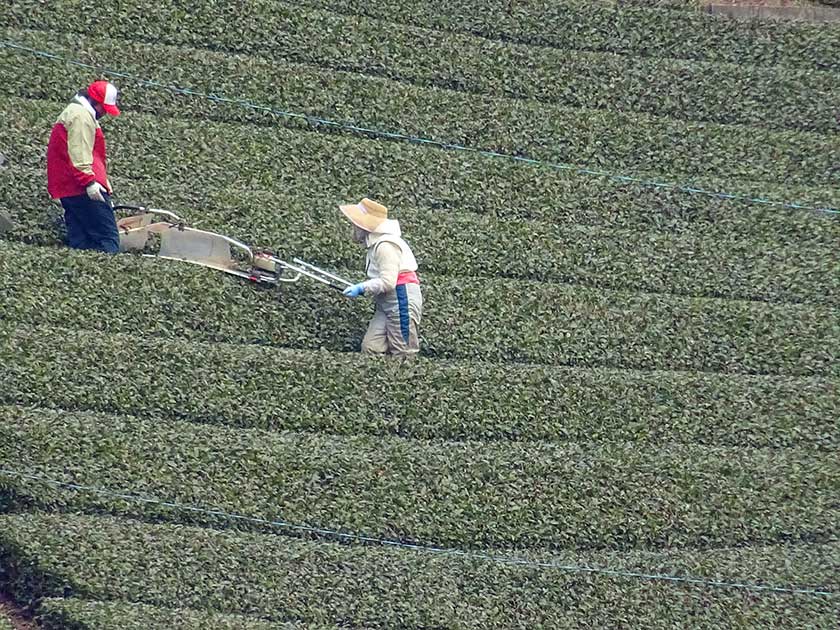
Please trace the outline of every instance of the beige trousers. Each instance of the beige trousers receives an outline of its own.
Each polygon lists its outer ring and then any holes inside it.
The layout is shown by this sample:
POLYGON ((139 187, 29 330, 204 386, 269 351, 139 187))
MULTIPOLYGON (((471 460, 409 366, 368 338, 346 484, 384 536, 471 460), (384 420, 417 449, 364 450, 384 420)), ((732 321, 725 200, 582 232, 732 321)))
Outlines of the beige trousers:
POLYGON ((375 302, 375 312, 362 342, 362 353, 380 355, 385 354, 402 357, 412 357, 419 352, 419 335, 418 331, 422 316, 423 302, 420 286, 414 283, 397 286, 395 290, 376 297, 375 302))

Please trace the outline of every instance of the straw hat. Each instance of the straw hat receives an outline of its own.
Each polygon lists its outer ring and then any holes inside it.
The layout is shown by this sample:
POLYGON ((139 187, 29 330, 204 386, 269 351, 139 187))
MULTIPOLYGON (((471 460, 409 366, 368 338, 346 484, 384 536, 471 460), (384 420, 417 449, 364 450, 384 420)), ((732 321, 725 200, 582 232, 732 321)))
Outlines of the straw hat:
POLYGON ((355 225, 360 228, 369 232, 377 232, 388 221, 388 211, 386 207, 379 203, 368 198, 364 198, 357 204, 339 205, 341 212, 355 225))

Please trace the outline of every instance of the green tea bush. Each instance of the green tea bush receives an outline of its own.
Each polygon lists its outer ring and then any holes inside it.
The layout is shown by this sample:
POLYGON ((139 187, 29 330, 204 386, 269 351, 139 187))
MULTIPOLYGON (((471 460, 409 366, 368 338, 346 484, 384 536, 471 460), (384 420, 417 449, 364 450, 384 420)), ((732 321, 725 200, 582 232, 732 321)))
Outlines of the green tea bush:
MULTIPOLYGON (((192 121, 124 114, 109 131, 112 149, 112 170, 117 187, 128 178, 136 178, 138 187, 157 197, 183 182, 193 200, 200 201, 216 188, 228 186, 234 197, 250 190, 286 190, 302 199, 341 199, 367 195, 388 200, 390 206, 411 205, 438 211, 468 211, 506 218, 535 218, 586 224, 673 229, 697 229, 720 238, 732 232, 751 236, 775 235, 797 240, 823 240, 831 245, 840 235, 840 223, 832 215, 715 199, 709 196, 661 189, 519 164, 506 160, 395 143, 255 127, 205 123, 199 130, 192 121), (216 162, 219 154, 227 155, 224 165, 216 162), (239 154, 228 155, 232 147, 239 147, 239 154), (314 179, 300 177, 301 173, 313 174, 314 179)), ((6 184, 11 195, 23 181, 47 203, 43 187, 43 151, 53 119, 62 104, 8 99, 0 102, 20 124, 0 129, 0 138, 7 147, 5 168, 18 182, 6 184), (31 129, 43 129, 41 136, 31 133, 31 129)), ((707 188, 786 199, 792 198, 816 205, 840 205, 836 191, 807 189, 786 190, 777 184, 719 180, 708 182, 707 188)), ((240 209, 229 218, 245 214, 240 209)))
MULTIPOLYGON (((442 40, 436 48, 406 47, 405 53, 388 60, 382 78, 286 61, 258 51, 248 55, 229 55, 219 51, 128 41, 90 41, 80 48, 78 35, 7 29, 3 38, 35 48, 175 86, 180 85, 317 116, 394 129, 400 128, 483 146, 519 139, 511 149, 545 152, 578 134, 567 119, 580 107, 586 117, 600 116, 595 110, 645 114, 632 122, 640 127, 664 126, 674 128, 675 120, 749 125, 768 129, 836 132, 836 104, 824 96, 840 89, 840 75, 777 68, 629 58, 608 54, 538 49, 524 46, 498 45, 496 50, 487 50, 488 42, 454 37, 442 40), (534 146, 525 145, 526 137, 536 141, 534 146), (745 94, 745 98, 733 99, 732 94, 745 94)), ((58 94, 62 99, 73 82, 83 84, 91 71, 9 49, 2 55, 9 60, 0 76, 8 94, 58 94), (35 86, 16 70, 19 63, 29 58, 45 80, 35 86)), ((126 103, 154 108, 161 91, 141 95, 129 79, 126 103)), ((161 111, 171 102, 183 105, 184 97, 165 98, 161 111)), ((215 103, 207 102, 204 110, 211 114, 215 103)))
POLYGON ((419 359, 408 366, 341 353, 288 351, 265 347, 197 343, 127 334, 118 335, 52 328, 7 332, 1 336, 0 358, 6 367, 2 402, 81 411, 95 410, 153 418, 164 417, 237 427, 347 434, 392 435, 418 439, 455 440, 576 442, 581 441, 624 441, 653 444, 682 443, 745 447, 804 447, 831 451, 839 446, 835 423, 840 411, 837 379, 797 378, 549 367, 419 359))
POLYGON ((86 69, 0 47, 0 144, 0 210, 18 225, 0 241, 0 464, 30 476, 0 474, 0 590, 37 612, 45 628, 319 628, 835 627, 839 612, 836 486, 840 376, 838 217, 811 208, 840 206, 835 112, 840 73, 836 27, 720 20, 696 13, 600 3, 470 0, 409 5, 395 0, 230 3, 132 0, 116 8, 87 0, 25 1, 0 6, 0 37, 94 64, 86 69), (111 73, 122 91, 123 117, 105 122, 116 199, 176 210, 191 223, 361 278, 362 250, 353 248, 335 205, 369 195, 392 208, 419 255, 426 302, 422 357, 402 364, 356 354, 372 306, 309 283, 269 290, 200 268, 128 255, 112 257, 60 248, 60 212, 44 192, 44 152, 50 128, 69 97, 107 67, 162 82, 159 90, 111 73), (185 86, 314 116, 694 188, 801 203, 806 209, 732 199, 420 144, 171 91, 185 86), (262 519, 456 548, 447 554, 332 536, 209 512, 217 508, 262 519), (47 483, 43 477, 199 506, 191 510, 47 483), (732 584, 805 589, 797 593, 736 587, 732 584))
MULTIPOLYGON (((710 176, 723 179, 774 180, 783 185, 832 186, 840 182, 834 157, 840 150, 840 142, 833 136, 807 132, 766 130, 748 126, 723 125, 655 118, 642 114, 556 108, 549 113, 515 101, 493 102, 439 91, 434 94, 445 102, 439 107, 406 99, 371 99, 371 109, 387 110, 372 116, 358 111, 350 122, 447 142, 461 143, 493 151, 642 177, 673 179, 682 182, 710 176), (412 117, 420 120, 405 119, 404 110, 423 112, 412 117)), ((189 121, 192 147, 182 141, 168 149, 177 151, 177 156, 160 155, 161 162, 173 164, 200 158, 203 147, 214 144, 203 136, 217 136, 216 142, 225 141, 231 168, 244 173, 263 170, 277 163, 281 131, 229 125, 259 118, 274 123, 272 115, 228 104, 226 116, 211 100, 142 89, 137 97, 151 96, 152 107, 144 111, 154 114, 174 114, 183 118, 194 108, 193 117, 203 120, 201 126, 189 121), (209 115, 224 119, 224 124, 206 122, 209 115)), ((171 137, 165 125, 151 133, 132 129, 132 119, 126 118, 118 127, 132 138, 131 148, 136 155, 148 154, 151 148, 171 137)), ((56 104, 38 101, 29 116, 56 118, 56 104)), ((39 141, 38 136, 14 141, 14 145, 39 141)), ((68 83, 63 91, 70 94, 76 87, 68 83)), ((20 109, 20 100, 10 97, 10 101, 20 109)), ((53 70, 61 74, 64 68, 54 64, 53 70)), ((329 105, 323 114, 336 113, 329 105)), ((425 147, 434 155, 441 150, 425 147)), ((299 127, 303 122, 297 119, 291 123, 299 127)), ((52 125, 40 123, 32 127, 52 125)))
POLYGON ((203 630, 210 628, 217 630, 334 630, 336 626, 290 622, 278 624, 238 615, 226 615, 184 608, 167 608, 116 601, 91 601, 72 598, 46 598, 38 603, 37 616, 39 627, 49 630, 203 630))
MULTIPOLYGON (((677 234, 583 227, 554 222, 513 219, 449 212, 436 212, 423 208, 394 208, 396 215, 422 264, 423 272, 451 277, 506 278, 581 285, 596 288, 646 291, 700 297, 721 297, 776 302, 840 305, 840 270, 832 246, 815 243, 795 243, 782 238, 745 238, 736 234, 717 238, 702 232, 677 234)), ((167 207, 186 217, 189 223, 240 239, 255 247, 268 246, 290 258, 298 255, 320 261, 323 266, 352 268, 359 265, 364 252, 347 237, 348 228, 336 207, 342 198, 316 191, 304 198, 284 191, 276 193, 250 191, 234 194, 224 191, 204 191, 205 203, 195 203, 192 190, 166 190, 167 207), (236 210, 241 206, 250 208, 246 215, 236 210)), ((18 177, 0 178, 0 208, 7 207, 17 226, 7 237, 29 243, 55 245, 64 242, 60 222, 61 211, 47 201, 38 177, 34 175, 22 183, 18 177), (21 197, 24 187, 32 192, 21 197)), ((120 198, 139 200, 153 196, 143 181, 121 180, 120 198)))
MULTIPOLYGON (((426 356, 448 359, 639 369, 662 369, 812 376, 840 374, 834 351, 840 331, 836 325, 836 308, 784 305, 587 289, 542 283, 493 279, 459 279, 426 275, 425 296, 430 307, 423 323, 426 356)), ((77 328, 107 332, 134 332, 197 341, 222 341, 304 349, 350 350, 357 348, 372 307, 362 301, 350 303, 324 287, 308 283, 261 291, 242 281, 188 265, 131 256, 104 257, 58 249, 48 250, 0 242, 0 287, 9 298, 3 306, 5 318, 65 328, 77 328), (115 288, 116 277, 125 283, 115 288)))
MULTIPOLYGON (((770 544, 789 541, 828 542, 836 533, 836 511, 831 506, 834 461, 829 452, 819 456, 807 449, 772 450, 670 444, 641 450, 636 442, 578 443, 566 445, 464 442, 426 443, 398 438, 340 437, 322 434, 269 433, 193 425, 164 418, 149 419, 0 407, 0 460, 5 468, 36 470, 47 477, 191 505, 209 506, 238 514, 426 544, 481 549, 581 549, 646 550, 770 544)), ((25 502, 55 510, 92 510, 176 522, 217 523, 216 517, 82 492, 75 493, 0 475, 0 483, 25 502)))
POLYGON ((520 0, 514 3, 504 0, 434 0, 420 4, 411 4, 398 0, 303 0, 304 5, 353 15, 361 15, 442 30, 469 33, 501 41, 558 48, 565 51, 588 50, 665 60, 673 58, 754 66, 776 66, 814 70, 840 71, 840 65, 834 52, 840 44, 840 37, 831 24, 814 24, 799 22, 739 21, 703 13, 663 11, 627 5, 683 6, 698 7, 697 0, 665 0, 657 2, 607 2, 520 0))
MULTIPOLYGON (((4 554, 14 551, 16 577, 9 585, 16 594, 54 595, 67 590, 86 599, 119 599, 165 607, 186 607, 228 614, 257 615, 268 621, 395 627, 499 628, 609 626, 631 619, 646 627, 669 628, 691 618, 695 626, 709 628, 734 620, 746 626, 784 626, 811 625, 830 627, 838 613, 837 599, 815 596, 794 596, 541 569, 463 557, 428 554, 414 551, 296 541, 277 536, 154 525, 116 519, 66 515, 20 515, 0 517, 0 545, 4 554), (42 578, 43 573, 68 576, 64 583, 42 578)), ((727 550, 709 557, 690 552, 639 557, 612 555, 561 558, 560 561, 663 572, 749 579, 772 577, 784 583, 837 583, 829 565, 837 556, 836 544, 727 550)))
MULTIPOLYGON (((160 42, 210 46, 246 52, 257 51, 312 61, 328 59, 338 65, 366 59, 373 68, 388 68, 385 60, 423 48, 437 49, 454 35, 423 28, 400 27, 395 21, 412 22, 421 27, 467 31, 502 40, 574 50, 588 50, 656 58, 678 58, 759 66, 780 66, 810 70, 840 71, 836 52, 840 37, 832 24, 742 22, 699 13, 663 11, 573 0, 557 2, 486 0, 433 1, 420 5, 399 0, 376 0, 372 2, 309 0, 303 3, 347 12, 349 16, 274 0, 251 2, 248 13, 208 0, 196 2, 175 1, 165 5, 144 0, 126 1, 116 13, 91 0, 42 2, 26 0, 4 6, 0 15, 9 26, 90 33, 107 20, 109 35, 124 40, 143 38, 160 42), (237 29, 230 29, 231 20, 236 20, 237 29), (369 14, 378 20, 357 14, 369 14)), ((498 50, 500 43, 481 42, 486 51, 498 50)), ((475 44, 475 38, 460 36, 459 40, 475 44)))

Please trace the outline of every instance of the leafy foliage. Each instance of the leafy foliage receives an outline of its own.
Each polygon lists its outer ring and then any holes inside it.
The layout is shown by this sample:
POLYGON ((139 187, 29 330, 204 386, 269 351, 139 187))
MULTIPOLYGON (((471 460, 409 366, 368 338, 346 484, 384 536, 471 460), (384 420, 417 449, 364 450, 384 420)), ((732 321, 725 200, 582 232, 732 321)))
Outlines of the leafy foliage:
MULTIPOLYGON (((433 358, 635 369, 670 369, 807 376, 840 374, 834 351, 840 337, 833 308, 687 298, 658 294, 642 294, 497 279, 474 280, 427 275, 425 289, 428 302, 434 305, 424 320, 425 355, 433 358)), ((196 267, 139 258, 94 256, 61 250, 34 250, 25 246, 4 243, 0 245, 0 277, 7 297, 6 318, 63 328, 81 328, 106 332, 133 332, 198 341, 249 343, 299 349, 342 351, 357 349, 371 307, 360 303, 336 302, 336 294, 318 285, 304 284, 263 292, 239 280, 225 278, 196 267), (114 278, 124 279, 126 288, 115 293, 114 278)))
MULTIPOLYGON (((559 445, 500 443, 427 444, 399 438, 340 438, 330 435, 257 432, 82 413, 1 410, 1 457, 51 478, 70 478, 76 483, 114 489, 129 488, 141 496, 162 497, 181 504, 210 506, 234 513, 313 526, 439 546, 478 549, 580 549, 647 550, 771 544, 790 541, 828 542, 833 536, 835 515, 828 500, 834 483, 827 471, 834 458, 827 453, 820 457, 805 449, 791 449, 781 453, 763 449, 725 448, 673 444, 639 450, 634 442, 559 445), (739 492, 733 496, 729 476, 738 474, 739 492), (611 493, 590 501, 606 483, 611 493)), ((167 507, 81 493, 67 493, 26 480, 0 479, 27 503, 60 510, 89 510, 169 521, 216 525, 219 520, 206 514, 174 511, 167 507)))
POLYGON ((124 1, 121 12, 112 12, 94 0, 40 2, 25 0, 5 5, 0 14, 9 25, 58 31, 74 28, 83 33, 91 33, 107 19, 109 34, 123 40, 141 37, 165 43, 226 45, 238 51, 267 50, 274 54, 310 60, 328 57, 348 65, 357 58, 369 58, 384 72, 390 67, 381 57, 396 50, 398 43, 411 42, 411 48, 435 48, 452 36, 439 30, 464 31, 495 39, 562 49, 599 51, 629 56, 682 59, 761 66, 780 66, 810 70, 840 71, 836 50, 840 47, 840 32, 830 24, 822 25, 729 20, 691 11, 677 12, 580 0, 545 1, 541 0, 437 0, 421 3, 406 3, 401 0, 306 0, 302 3, 258 0, 247 13, 207 0, 196 2, 176 1, 163 4, 145 0, 124 1), (400 28, 394 21, 415 23, 416 28, 400 28), (343 10, 350 15, 335 15, 332 10, 343 10), (307 9, 300 4, 330 9, 307 9), (307 49, 306 42, 319 43, 307 49))
POLYGON ((700 584, 686 578, 838 592, 837 419, 840 415, 838 218, 810 207, 840 207, 837 127, 838 31, 830 26, 741 23, 702 16, 680 0, 619 3, 465 0, 411 4, 395 0, 228 3, 60 1, 7 3, 0 8, 1 37, 91 63, 95 71, 0 48, 0 185, 0 209, 18 225, 0 244, 0 466, 45 477, 262 518, 463 550, 451 554, 345 541, 221 515, 51 485, 21 476, 0 475, 0 587, 37 609, 46 628, 314 628, 831 627, 840 613, 836 598, 700 584), (43 190, 44 144, 65 99, 107 67, 161 81, 157 89, 121 76, 123 116, 107 122, 111 177, 121 201, 169 208, 195 225, 361 277, 363 251, 350 244, 335 204, 370 195, 391 207, 419 256, 426 304, 421 357, 398 364, 355 354, 371 308, 309 283, 268 290, 196 267, 129 256, 110 257, 60 248, 60 213, 43 190), (568 164, 562 169, 425 144, 176 92, 182 87, 372 128, 568 164), (681 190, 650 182, 805 204, 806 210, 681 190), (566 566, 494 561, 496 553, 566 566), (570 570, 569 565, 607 567, 612 573, 570 570))
MULTIPOLYGON (((551 154, 552 143, 574 142, 569 108, 587 108, 586 116, 618 126, 628 112, 640 113, 632 122, 653 137, 653 125, 675 132, 679 128, 668 117, 684 121, 749 125, 778 130, 836 132, 837 100, 825 97, 840 90, 840 74, 659 59, 630 58, 607 54, 492 44, 477 38, 454 36, 442 39, 435 48, 409 47, 383 64, 359 58, 353 73, 331 69, 336 60, 317 59, 318 66, 291 62, 258 48, 248 55, 229 55, 217 50, 131 41, 92 41, 79 51, 78 36, 8 29, 4 37, 37 49, 63 53, 66 57, 160 81, 167 85, 181 85, 235 98, 245 93, 254 102, 319 116, 394 128, 403 127, 487 147, 500 142, 516 142, 508 149, 551 154), (732 94, 750 95, 733 101, 732 94)), ((45 82, 33 85, 13 69, 21 54, 8 51, 9 66, 0 75, 9 94, 55 94, 64 100, 67 87, 84 81, 89 71, 52 60, 32 58, 45 82)), ((133 107, 163 110, 170 106, 184 107, 186 98, 140 93, 125 101, 133 107)), ((688 127, 690 136, 697 142, 696 125, 688 127)), ((202 108, 212 114, 214 103, 202 108)))
MULTIPOLYGON (((439 90, 418 90, 379 80, 372 86, 340 85, 325 98, 308 97, 324 79, 312 83, 302 76, 300 92, 278 102, 279 107, 354 123, 379 129, 553 162, 605 169, 620 174, 647 175, 666 172, 685 181, 707 177, 773 180, 785 185, 832 186, 840 182, 836 160, 840 145, 835 135, 747 126, 684 121, 633 113, 554 107, 526 101, 485 98, 439 90), (355 96, 365 92, 364 100, 355 96)), ((273 150, 249 151, 255 145, 267 144, 278 135, 273 130, 192 124, 200 147, 209 143, 200 136, 211 133, 227 143, 233 165, 249 157, 252 168, 266 169, 265 159, 274 159, 279 147, 275 140, 273 150), (252 137, 259 130, 261 138, 252 137)), ((208 99, 190 98, 160 90, 140 92, 152 97, 147 107, 140 96, 137 108, 156 114, 172 112, 204 119, 217 105, 208 99)), ((213 119, 274 122, 272 114, 229 104, 227 116, 215 111, 213 119)), ((215 90, 236 94, 242 87, 235 67, 229 75, 213 73, 215 90)), ((156 142, 170 134, 165 127, 153 133, 140 134, 127 118, 120 126, 127 133, 156 142)), ((48 73, 60 77, 66 74, 65 67, 52 61, 39 61, 39 65, 48 64, 48 73)), ((56 104, 44 104, 39 115, 53 117, 56 104)), ((71 93, 76 82, 63 81, 64 95, 71 93)), ((209 74, 210 63, 201 64, 195 72, 209 74)), ((273 84, 270 78, 258 91, 268 92, 273 84)), ((263 75, 259 68, 248 68, 247 75, 263 75)), ((25 96, 34 92, 26 87, 20 90, 25 96)), ((297 118, 289 123, 298 127, 303 123, 297 118)), ((123 54, 122 48, 115 48, 113 53, 123 54)))
POLYGON ((46 630, 203 630, 210 628, 217 630, 333 630, 337 626, 331 626, 291 622, 278 624, 238 615, 225 615, 184 608, 168 608, 115 601, 91 601, 72 598, 46 598, 38 603, 37 616, 39 625, 46 630))
MULTIPOLYGON (((505 219, 489 216, 412 208, 392 208, 422 259, 424 272, 443 276, 480 279, 503 278, 572 284, 596 288, 634 290, 698 297, 724 297, 759 301, 840 305, 840 276, 832 245, 815 242, 799 243, 777 238, 746 240, 735 234, 717 237, 700 229, 682 234, 577 226, 546 220, 505 219), (499 239, 503 237, 506 247, 499 248, 499 239)), ((191 190, 167 190, 167 207, 187 218, 189 222, 248 242, 254 246, 269 246, 290 256, 303 255, 329 267, 357 268, 364 253, 346 238, 347 227, 338 214, 335 198, 318 191, 304 199, 287 192, 207 192, 205 199, 196 204, 191 190), (240 204, 249 207, 247 214, 230 214, 240 204)), ((8 237, 49 245, 61 244, 61 232, 55 228, 58 211, 52 210, 41 188, 39 178, 32 177, 22 184, 18 178, 0 180, 0 208, 6 204, 17 228, 8 237), (33 192, 19 199, 24 186, 33 192)), ((150 194, 146 182, 122 181, 120 198, 140 201, 150 194)))
MULTIPOLYGON (((400 143, 376 141, 248 125, 239 125, 125 113, 108 131, 114 148, 112 166, 118 193, 121 181, 131 177, 152 196, 158 181, 167 184, 158 197, 180 183, 188 184, 192 201, 228 186, 226 207, 232 220, 243 213, 230 206, 249 190, 285 190, 300 200, 334 199, 368 194, 388 198, 394 207, 406 205, 441 211, 467 211, 501 217, 538 218, 561 222, 636 227, 697 228, 719 237, 731 230, 752 237, 757 233, 801 239, 818 237, 832 244, 840 234, 839 222, 817 213, 771 208, 573 173, 529 166, 463 152, 448 152, 400 143)), ((0 131, 6 149, 6 172, 16 179, 31 179, 32 194, 44 195, 32 169, 43 169, 43 146, 59 103, 10 98, 0 100, 0 105, 17 123, 0 131)), ((836 190, 802 188, 789 190, 777 183, 701 179, 692 183, 706 188, 822 205, 840 205, 836 190)), ((15 194, 16 186, 10 182, 3 186, 4 197, 15 194)), ((17 195, 8 202, 12 208, 29 195, 17 195)), ((230 115, 241 116, 245 110, 237 107, 230 115)), ((680 181, 676 175, 662 177, 667 181, 680 181)))
POLYGON ((806 447, 830 450, 839 447, 835 423, 838 415, 837 379, 761 377, 717 374, 544 367, 419 359, 408 367, 342 353, 285 351, 265 347, 199 343, 126 334, 114 335, 52 328, 5 333, 0 356, 7 368, 2 399, 6 402, 70 410, 111 412, 153 418, 178 418, 195 422, 278 431, 291 430, 347 435, 398 436, 423 440, 548 441, 558 443, 611 440, 650 444, 677 443, 746 447, 806 447))
MULTIPOLYGON (((34 592, 53 595, 60 586, 33 577, 31 566, 40 565, 53 574, 74 576, 69 589, 80 596, 98 599, 123 599, 159 606, 188 606, 229 614, 258 615, 275 623, 296 620, 370 626, 477 628, 571 627, 578 618, 605 626, 632 619, 646 627, 669 628, 688 616, 706 628, 734 619, 745 625, 795 626, 809 623, 828 628, 837 616, 836 601, 826 598, 764 594, 758 604, 751 593, 651 581, 610 580, 598 575, 539 569, 456 556, 439 556, 400 550, 292 540, 274 535, 154 525, 103 517, 34 514, 0 517, 0 544, 20 558, 18 579, 10 586, 17 591, 25 579, 33 579, 34 592)), ((708 555, 686 552, 644 556, 644 562, 691 574, 709 571, 709 558, 737 575, 762 575, 771 571, 785 579, 815 583, 836 583, 836 575, 814 549, 793 546, 788 548, 728 549, 708 555)), ((597 565, 607 559, 615 566, 633 568, 641 556, 593 555, 576 560, 597 565)), ((823 548, 831 562, 838 550, 830 545, 823 548)))

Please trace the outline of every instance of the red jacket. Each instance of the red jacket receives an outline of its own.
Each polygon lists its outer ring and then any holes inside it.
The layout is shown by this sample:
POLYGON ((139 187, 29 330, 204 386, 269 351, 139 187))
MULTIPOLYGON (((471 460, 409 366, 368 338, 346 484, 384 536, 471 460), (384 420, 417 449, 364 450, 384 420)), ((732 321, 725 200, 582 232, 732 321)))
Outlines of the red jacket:
POLYGON ((67 106, 61 114, 52 129, 47 150, 47 185, 50 196, 55 199, 86 194, 86 187, 95 180, 101 184, 110 192, 111 188, 107 175, 105 138, 91 105, 78 97, 77 100, 67 106))

